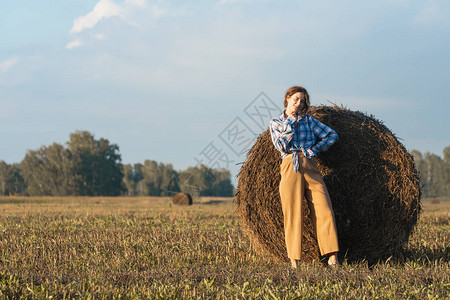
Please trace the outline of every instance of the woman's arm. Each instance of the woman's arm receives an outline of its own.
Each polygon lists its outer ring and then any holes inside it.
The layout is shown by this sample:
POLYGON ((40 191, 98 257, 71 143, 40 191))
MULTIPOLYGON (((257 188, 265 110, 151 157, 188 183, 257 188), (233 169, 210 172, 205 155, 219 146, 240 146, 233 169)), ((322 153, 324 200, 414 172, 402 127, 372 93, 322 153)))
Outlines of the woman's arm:
POLYGON ((281 152, 288 152, 287 150, 291 143, 294 136, 294 128, 296 124, 296 117, 290 116, 283 121, 279 119, 272 119, 270 123, 270 129, 272 141, 276 149, 281 152))
POLYGON ((329 148, 339 139, 338 134, 332 129, 311 116, 312 130, 318 141, 311 149, 316 156, 320 152, 326 151, 329 148))

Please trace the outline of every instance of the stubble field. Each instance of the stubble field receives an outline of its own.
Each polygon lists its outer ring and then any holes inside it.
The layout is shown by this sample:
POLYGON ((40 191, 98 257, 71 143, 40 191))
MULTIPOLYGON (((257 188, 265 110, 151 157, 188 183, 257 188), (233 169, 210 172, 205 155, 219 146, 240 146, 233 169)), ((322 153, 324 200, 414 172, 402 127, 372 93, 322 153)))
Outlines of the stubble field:
POLYGON ((241 231, 232 198, 200 198, 190 207, 174 207, 167 198, 144 197, 140 198, 30 198, 2 197, 0 203, 0 298, 78 298, 175 299, 179 298, 228 299, 388 299, 396 298, 413 299, 442 299, 450 297, 450 264, 449 259, 450 217, 450 198, 424 199, 424 210, 402 258, 383 261, 370 267, 364 262, 345 264, 338 268, 328 268, 322 262, 302 265, 296 270, 292 270, 287 263, 278 263, 251 251, 248 239, 241 231))

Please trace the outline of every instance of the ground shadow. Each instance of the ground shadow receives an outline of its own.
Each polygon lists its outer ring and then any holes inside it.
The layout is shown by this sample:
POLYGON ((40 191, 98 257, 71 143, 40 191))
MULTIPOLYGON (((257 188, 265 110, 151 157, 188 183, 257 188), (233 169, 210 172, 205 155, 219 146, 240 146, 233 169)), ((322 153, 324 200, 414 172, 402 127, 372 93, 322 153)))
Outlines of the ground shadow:
POLYGON ((411 260, 418 261, 416 260, 427 262, 425 263, 445 262, 449 262, 450 250, 450 246, 435 249, 431 249, 427 247, 422 248, 418 249, 405 249, 402 259, 405 261, 413 261, 411 260))
POLYGON ((228 203, 231 201, 229 200, 207 200, 209 201, 198 202, 194 204, 203 205, 215 205, 228 203))

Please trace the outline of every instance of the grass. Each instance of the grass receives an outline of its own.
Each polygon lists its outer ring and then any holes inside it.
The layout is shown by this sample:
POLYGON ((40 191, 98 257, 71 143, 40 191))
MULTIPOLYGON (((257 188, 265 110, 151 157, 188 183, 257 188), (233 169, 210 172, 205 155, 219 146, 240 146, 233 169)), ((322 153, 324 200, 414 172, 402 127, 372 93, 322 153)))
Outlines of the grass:
POLYGON ((5 197, 0 199, 0 297, 39 299, 47 298, 168 299, 186 298, 287 299, 445 299, 450 297, 450 270, 448 240, 450 236, 450 198, 424 199, 424 211, 401 260, 387 260, 370 267, 366 263, 344 264, 339 268, 329 268, 320 263, 302 265, 296 270, 291 270, 288 264, 274 262, 251 251, 248 239, 240 230, 231 198, 201 198, 191 207, 172 206, 166 198, 145 197, 131 198, 71 198, 51 197, 25 198, 5 197))

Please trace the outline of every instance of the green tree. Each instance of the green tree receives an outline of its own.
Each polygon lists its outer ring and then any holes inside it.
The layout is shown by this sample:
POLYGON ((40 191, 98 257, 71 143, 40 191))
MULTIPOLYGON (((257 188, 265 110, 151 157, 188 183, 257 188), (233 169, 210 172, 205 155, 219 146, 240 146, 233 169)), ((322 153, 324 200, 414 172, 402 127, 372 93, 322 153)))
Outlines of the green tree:
POLYGON ((425 155, 424 164, 424 168, 426 179, 426 184, 424 189, 424 193, 429 196, 445 196, 445 191, 444 191, 446 184, 445 171, 445 166, 442 159, 438 156, 427 152, 425 155))
POLYGON ((12 175, 10 171, 10 167, 6 162, 2 161, 0 161, 0 191, 2 195, 9 195, 9 183, 12 177, 12 175))
POLYGON ((119 147, 115 144, 110 144, 108 140, 101 138, 97 141, 89 131, 78 131, 69 135, 71 139, 67 143, 67 148, 70 153, 72 167, 76 189, 78 195, 97 196, 116 196, 121 194, 125 188, 122 183, 123 175, 122 171, 121 158, 119 151, 119 147))
POLYGON ((62 145, 55 143, 49 146, 43 146, 37 150, 29 150, 20 164, 20 169, 26 185, 27 187, 26 192, 30 195, 50 195, 61 196, 74 194, 74 183, 72 173, 70 154, 62 145))
POLYGON ((135 164, 135 179, 137 183, 136 188, 138 196, 139 195, 160 196, 164 196, 168 195, 168 191, 173 192, 179 191, 179 189, 176 185, 173 179, 177 177, 177 172, 173 168, 172 164, 157 163, 156 161, 150 160, 146 160, 143 165, 141 164, 135 164))
POLYGON ((129 196, 148 195, 148 191, 146 187, 144 192, 144 187, 142 183, 139 182, 143 179, 143 164, 137 163, 133 165, 130 164, 124 165, 123 170, 124 175, 123 182, 127 190, 125 193, 129 196))
POLYGON ((213 184, 212 190, 214 195, 217 196, 232 197, 234 194, 234 188, 231 181, 231 175, 229 170, 223 169, 219 170, 215 169, 211 170, 211 171, 215 177, 213 184))
POLYGON ((419 171, 421 182, 423 189, 423 194, 425 197, 446 196, 450 196, 450 145, 444 149, 444 159, 436 155, 427 152, 424 156, 417 150, 412 150, 411 152, 414 158, 417 170, 419 171))
POLYGON ((201 163, 201 165, 187 168, 186 170, 179 172, 179 177, 180 189, 184 192, 190 193, 191 195, 202 196, 233 196, 233 185, 232 185, 229 171, 225 169, 218 170, 209 168, 201 163))
POLYGON ((448 164, 450 164, 450 146, 446 146, 448 147, 444 148, 443 152, 444 154, 444 161, 448 164))
POLYGON ((179 172, 179 176, 178 179, 181 191, 188 193, 195 197, 210 195, 212 195, 212 187, 215 179, 214 175, 209 168, 202 164, 194 167, 189 167, 185 170, 179 172))
POLYGON ((10 182, 10 187, 9 194, 12 195, 21 195, 25 193, 26 187, 24 180, 22 176, 20 168, 18 163, 15 163, 10 166, 10 168, 12 175, 12 179, 10 182))
POLYGON ((102 138, 99 140, 94 139, 92 134, 86 131, 78 131, 71 134, 66 148, 59 144, 55 143, 49 146, 43 146, 37 150, 29 150, 20 164, 20 172, 23 176, 26 187, 26 193, 30 195, 52 195, 57 196, 74 195, 100 196, 98 195, 113 196, 120 195, 124 188, 122 184, 123 175, 118 145, 110 144, 108 140, 102 138))
POLYGON ((123 165, 123 184, 127 190, 123 193, 127 196, 135 196, 136 194, 136 183, 133 178, 133 166, 130 164, 125 164, 127 165, 123 165))
POLYGON ((20 170, 17 164, 10 165, 3 161, 0 161, 0 191, 1 195, 18 195, 23 193, 25 189, 25 184, 23 178, 20 173, 20 170))
POLYGON ((446 181, 444 191, 445 189, 445 194, 446 196, 450 196, 450 146, 447 146, 443 151, 444 157, 445 173, 445 177, 444 181, 446 181))
POLYGON ((422 170, 423 161, 424 159, 422 153, 419 151, 414 149, 410 151, 414 159, 415 165, 417 170, 422 170))

